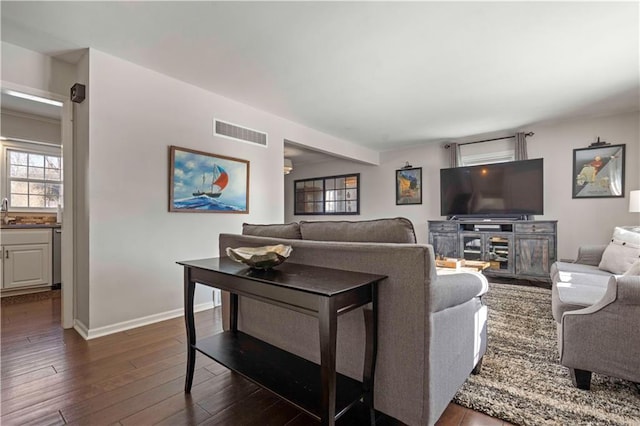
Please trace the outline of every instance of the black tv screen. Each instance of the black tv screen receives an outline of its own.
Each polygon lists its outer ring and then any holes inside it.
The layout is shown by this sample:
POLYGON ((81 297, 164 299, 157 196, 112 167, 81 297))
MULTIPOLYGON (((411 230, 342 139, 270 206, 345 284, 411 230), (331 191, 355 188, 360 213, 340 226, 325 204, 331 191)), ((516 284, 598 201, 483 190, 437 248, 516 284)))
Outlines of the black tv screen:
POLYGON ((450 217, 457 216, 487 216, 538 215, 543 214, 543 158, 519 161, 443 169, 440 170, 441 197, 441 215, 450 217))

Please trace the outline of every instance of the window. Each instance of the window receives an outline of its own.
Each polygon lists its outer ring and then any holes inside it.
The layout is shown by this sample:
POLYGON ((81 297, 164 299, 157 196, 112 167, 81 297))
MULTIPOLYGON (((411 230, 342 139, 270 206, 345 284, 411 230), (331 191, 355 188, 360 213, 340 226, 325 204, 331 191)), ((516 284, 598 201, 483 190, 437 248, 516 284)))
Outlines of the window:
POLYGON ((6 148, 6 177, 8 198, 10 207, 14 209, 47 209, 56 208, 58 204, 62 204, 63 189, 62 180, 62 163, 61 156, 50 153, 23 150, 11 148, 6 148))
POLYGON ((336 176, 322 177, 294 181, 295 199, 294 215, 355 215, 359 214, 359 174, 352 174, 336 176))
POLYGON ((499 140, 479 143, 459 145, 460 153, 461 166, 471 166, 483 164, 506 162, 515 160, 514 142, 509 140, 499 140))

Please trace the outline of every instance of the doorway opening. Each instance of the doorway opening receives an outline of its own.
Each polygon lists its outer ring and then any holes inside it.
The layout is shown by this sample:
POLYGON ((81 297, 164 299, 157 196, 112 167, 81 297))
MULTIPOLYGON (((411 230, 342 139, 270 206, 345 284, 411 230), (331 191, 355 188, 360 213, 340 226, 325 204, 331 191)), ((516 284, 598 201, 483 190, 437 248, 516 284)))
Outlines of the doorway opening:
MULTIPOLYGON (((74 324, 74 284, 73 163, 72 106, 69 100, 60 95, 2 81, 1 90, 1 102, 2 124, 1 128, 2 164, 0 198, 7 198, 2 218, 3 232, 15 238, 31 238, 32 233, 24 232, 33 229, 46 237, 45 232, 50 231, 50 237, 45 241, 32 244, 35 250, 16 251, 15 262, 9 262, 7 268, 2 267, 2 294, 27 293, 61 287, 61 323, 63 328, 72 328, 74 324), (20 265, 21 255, 23 264, 29 265, 23 274, 15 271, 20 265), (35 259, 42 267, 32 267, 30 262, 35 259)), ((10 254, 9 259, 14 260, 13 253, 6 253, 3 246, 3 254, 10 254)))

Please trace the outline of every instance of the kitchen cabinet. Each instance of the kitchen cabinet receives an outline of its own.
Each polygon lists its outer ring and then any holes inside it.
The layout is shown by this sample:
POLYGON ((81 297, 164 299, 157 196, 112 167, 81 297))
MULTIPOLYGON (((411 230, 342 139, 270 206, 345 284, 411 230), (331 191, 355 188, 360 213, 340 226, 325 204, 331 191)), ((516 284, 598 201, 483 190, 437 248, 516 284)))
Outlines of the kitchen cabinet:
POLYGON ((21 288, 27 288, 47 286, 51 286, 52 269, 51 246, 52 234, 50 229, 2 229, 2 289, 7 290, 21 288))

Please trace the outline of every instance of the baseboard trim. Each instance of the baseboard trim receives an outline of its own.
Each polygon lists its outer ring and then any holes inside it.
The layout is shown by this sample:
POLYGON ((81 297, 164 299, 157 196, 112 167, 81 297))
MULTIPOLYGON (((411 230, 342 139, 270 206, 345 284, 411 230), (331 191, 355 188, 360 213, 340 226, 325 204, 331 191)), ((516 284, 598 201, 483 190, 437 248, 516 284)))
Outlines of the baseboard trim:
POLYGON ((80 334, 83 339, 88 340, 88 335, 89 333, 88 329, 84 323, 77 319, 75 319, 73 328, 80 334))
MULTIPOLYGON (((85 340, 89 340, 147 325, 174 318, 179 317, 184 315, 184 308, 180 308, 174 310, 126 321, 106 326, 90 329, 82 322, 76 319, 74 322, 74 328, 85 340)), ((195 312, 198 312, 214 308, 214 303, 212 301, 193 306, 195 312)))

